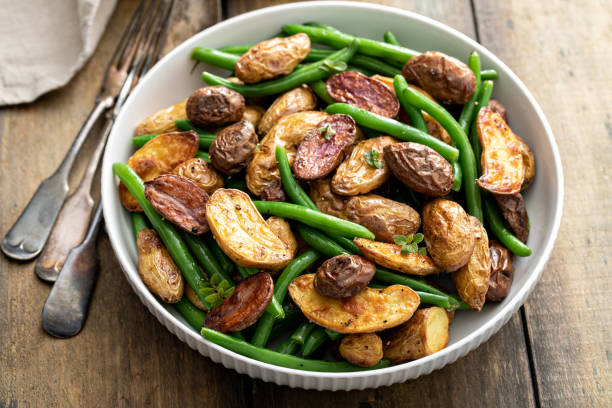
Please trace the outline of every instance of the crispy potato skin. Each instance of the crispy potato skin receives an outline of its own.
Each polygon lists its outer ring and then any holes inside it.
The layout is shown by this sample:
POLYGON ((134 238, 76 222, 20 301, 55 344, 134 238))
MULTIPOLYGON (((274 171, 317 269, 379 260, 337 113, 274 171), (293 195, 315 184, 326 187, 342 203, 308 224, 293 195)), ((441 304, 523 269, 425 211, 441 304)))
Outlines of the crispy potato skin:
POLYGON ((289 285, 290 296, 306 317, 312 321, 328 329, 347 334, 364 333, 371 333, 397 326, 410 319, 420 302, 419 296, 411 288, 401 285, 393 285, 381 290, 367 287, 349 299, 336 299, 319 295, 313 287, 314 274, 306 274, 298 277, 289 285))
POLYGON ((453 183, 453 169, 450 163, 434 150, 424 145, 410 142, 396 143, 389 145, 384 148, 384 152, 385 160, 393 173, 400 181, 411 189, 424 195, 439 197, 450 193, 453 183))
POLYGON ((182 298, 184 290, 184 282, 183 277, 167 250, 164 246, 155 230, 151 229, 142 229, 137 236, 138 260, 138 272, 143 282, 152 293, 156 295, 163 301, 167 303, 176 303, 182 298))
POLYGON ((260 196, 261 200, 266 201, 287 202, 287 196, 285 191, 282 185, 282 181, 280 179, 276 179, 270 183, 267 187, 265 187, 260 196))
POLYGON ((316 180, 310 183, 310 189, 309 193, 310 197, 319 210, 327 214, 335 216, 339 218, 346 218, 346 214, 347 198, 334 193, 331 189, 330 179, 323 179, 319 180, 316 180))
POLYGON ((318 124, 315 128, 311 130, 298 147, 293 165, 293 171, 296 177, 305 180, 312 180, 324 178, 340 165, 342 161, 351 150, 356 140, 356 126, 355 122, 351 116, 342 114, 335 114, 330 116, 318 124))
POLYGON ((492 98, 489 101, 488 106, 494 111, 499 114, 506 123, 508 123, 507 116, 507 110, 503 104, 497 100, 492 98))
POLYGON ((255 151, 254 155, 246 170, 246 180, 247 186, 252 193, 259 196, 268 185, 275 180, 280 178, 276 162, 275 151, 277 145, 285 147, 288 156, 289 166, 293 164, 298 147, 304 138, 316 125, 329 116, 327 113, 316 111, 307 111, 291 114, 280 119, 260 142, 259 146, 255 151))
POLYGON ((249 122, 256 128, 257 128, 262 118, 266 111, 263 107, 256 105, 246 105, 241 120, 245 120, 249 122))
POLYGON ((410 360, 415 360, 432 354, 443 349, 448 344, 450 319, 448 314, 443 308, 437 307, 429 307, 417 311, 414 315, 406 324, 394 329, 385 336, 384 347, 384 358, 390 359, 394 364, 410 360))
POLYGON ((532 183, 535 177, 536 171, 535 163, 535 159, 533 154, 529 146, 519 137, 517 137, 520 144, 520 149, 524 167, 525 169, 523 182, 521 186, 521 191, 526 190, 532 183))
MULTIPOLYGON (((296 238, 291 229, 289 222, 283 218, 275 216, 272 216, 265 220, 268 225, 272 230, 280 239, 280 240, 286 244, 288 248, 292 258, 294 258, 298 251, 298 244, 296 238)), ((276 268, 270 269, 276 271, 282 269, 283 268, 276 268)))
POLYGON ((486 296, 486 301, 498 302, 504 299, 508 295, 513 280, 514 270, 512 264, 512 253, 495 240, 491 240, 490 243, 491 271, 488 290, 486 296))
POLYGON ((233 68, 237 77, 246 83, 255 83, 291 73, 296 66, 307 56, 310 50, 310 38, 305 34, 299 33, 292 36, 284 38, 275 38, 258 43, 237 60, 233 68))
POLYGON ((219 189, 210 197, 206 211, 206 217, 215 239, 222 249, 233 261, 242 266, 266 269, 285 267, 292 259, 291 250, 272 230, 262 217, 247 194, 241 191, 233 189, 219 189))
POLYGON ((476 180, 480 187, 496 194, 515 194, 520 192, 525 176, 525 167, 522 154, 524 147, 524 142, 512 132, 500 115, 487 106, 479 110, 476 123, 477 134, 482 147, 481 163, 482 169, 482 176, 476 180))
POLYGON ((410 59, 404 66, 402 70, 402 74, 408 82, 416 83, 420 87, 424 89, 435 98, 439 100, 456 104, 464 104, 468 102, 475 92, 476 88, 476 79, 474 74, 467 65, 457 59, 437 51, 428 51, 420 55, 410 59))
POLYGON ((223 86, 218 85, 204 87, 197 90, 188 98, 186 106, 186 112, 189 119, 194 125, 206 128, 225 125, 240 120, 245 110, 245 100, 243 96, 237 92, 223 86))
POLYGON ((211 163, 217 170, 226 175, 233 175, 238 173, 244 169, 253 156, 258 140, 253 126, 250 122, 243 120, 227 127, 220 131, 214 139, 209 149, 211 163))
POLYGON ((208 311, 208 310, 197 295, 195 291, 188 285, 185 285, 184 292, 184 294, 187 298, 193 305, 199 309, 204 311, 208 311))
POLYGON ((510 226, 510 227, 519 240, 526 244, 528 238, 530 229, 529 220, 523 197, 521 193, 518 193, 513 195, 494 195, 495 198, 504 217, 510 226))
POLYGON ((358 143, 352 151, 349 157, 340 164, 333 177, 331 183, 332 190, 337 194, 347 196, 351 196, 368 193, 384 184, 389 178, 391 173, 383 154, 383 149, 387 146, 396 142, 394 138, 387 136, 373 138, 364 140, 358 143), (382 166, 380 169, 372 166, 368 164, 365 158, 365 153, 376 149, 379 153, 379 160, 382 166))
POLYGON ((383 357, 383 347, 382 340, 376 333, 366 333, 364 334, 354 334, 346 336, 342 339, 339 348, 339 352, 344 359, 353 364, 362 367, 371 367, 377 364, 383 357))
MULTIPOLYGON (((127 163, 144 182, 149 181, 162 174, 168 173, 178 165, 183 162, 193 157, 198 152, 199 138, 195 132, 191 131, 189 132, 178 132, 163 134, 149 141, 132 155, 127 163)), ((123 205, 128 211, 137 212, 141 212, 142 210, 134 198, 121 182, 119 188, 119 194, 123 205)))
POLYGON ((473 252, 467 264, 452 274, 454 283, 459 295, 464 302, 474 310, 480 311, 484 305, 486 296, 489 286, 489 279, 491 272, 491 262, 488 238, 487 233, 484 227, 477 218, 470 216, 470 219, 473 226, 473 232, 476 242, 473 252))
POLYGON ((233 295, 229 298, 225 299, 221 305, 212 308, 206 317, 204 327, 216 330, 225 333, 232 333, 240 331, 254 324, 265 311, 272 299, 274 286, 272 278, 268 273, 262 272, 254 275, 240 282, 235 288, 233 295))
POLYGON ((172 174, 186 178, 190 180, 209 194, 220 188, 223 188, 224 182, 223 178, 217 173, 211 165, 202 159, 198 158, 192 158, 180 164, 173 169, 172 174))
POLYGON ((393 243, 395 235, 411 235, 418 231, 421 221, 419 213, 407 205, 375 194, 366 194, 352 197, 348 200, 344 214, 341 218, 363 225, 375 234, 375 238, 380 241, 393 243))
POLYGON ((406 274, 424 276, 441 272, 430 257, 414 253, 401 254, 401 248, 399 245, 368 240, 369 239, 355 238, 354 242, 360 249, 364 257, 380 265, 406 274))
POLYGON ((460 205, 450 200, 438 198, 429 202, 424 206, 422 214, 423 220, 423 233, 428 252, 435 264, 444 271, 452 272, 457 270, 468 262, 475 246, 475 240, 472 223, 468 215, 460 205))
POLYGON ((135 131, 135 136, 139 136, 149 134, 162 134, 176 131, 178 130, 175 125, 175 120, 180 119, 187 119, 186 106, 187 99, 186 99, 176 104, 161 110, 148 117, 138 124, 135 131))
POLYGON ((326 260, 318 269, 315 275, 314 282, 314 288, 320 295, 335 298, 349 298, 353 296, 369 284, 375 273, 376 269, 374 264, 361 256, 355 255, 342 254, 326 260))
POLYGON ((317 99, 315 95, 312 91, 309 86, 304 85, 288 91, 276 98, 270 106, 265 112, 260 121, 257 127, 257 132, 261 135, 266 135, 277 122, 281 118, 293 113, 313 110, 317 104, 317 99))
POLYGON ((394 93, 383 83, 358 72, 352 71, 345 71, 334 75, 326 81, 326 89, 331 98, 338 102, 350 104, 369 111, 376 114, 392 118, 396 117, 399 111, 400 105, 398 100, 394 93))

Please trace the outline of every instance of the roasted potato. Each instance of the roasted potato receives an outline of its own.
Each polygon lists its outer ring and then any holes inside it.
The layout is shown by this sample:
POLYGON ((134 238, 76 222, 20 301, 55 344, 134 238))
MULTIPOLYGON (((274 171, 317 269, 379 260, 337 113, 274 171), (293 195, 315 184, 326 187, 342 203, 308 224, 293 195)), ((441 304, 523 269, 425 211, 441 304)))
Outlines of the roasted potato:
MULTIPOLYGON (((162 174, 168 173, 178 165, 183 162, 193 157, 197 153, 199 144, 199 137, 194 131, 189 132, 177 132, 164 134, 156 137, 148 142, 131 156, 127 163, 144 182, 149 181, 162 174)), ((142 210, 134 198, 124 185, 120 182, 119 189, 119 194, 123 205, 128 211, 141 212, 142 210)))
POLYGON ((523 197, 521 193, 510 195, 494 195, 495 198, 501 210, 503 216, 518 239, 525 243, 527 242, 530 229, 530 225, 528 216, 523 197))
POLYGON ((186 99, 176 104, 161 110, 148 117, 138 124, 135 131, 135 136, 151 134, 162 134, 176 131, 178 130, 175 124, 175 120, 180 119, 187 119, 186 106, 187 99, 186 99))
POLYGON ((186 178, 190 180, 209 194, 212 194, 216 189, 223 188, 224 182, 223 177, 216 172, 212 166, 201 158, 192 158, 180 164, 172 170, 172 174, 186 178))
POLYGON ((452 139, 449 134, 447 130, 435 119, 431 116, 425 112, 422 112, 424 118, 430 135, 450 145, 453 143, 452 139))
POLYGON ((199 309, 205 311, 209 311, 206 307, 202 302, 196 293, 189 285, 185 285, 184 294, 187 298, 193 305, 199 309))
POLYGON ((261 200, 266 201, 272 201, 283 202, 287 201, 287 196, 285 191, 282 185, 282 181, 279 179, 277 179, 272 182, 266 187, 265 187, 260 196, 261 200))
POLYGON ((353 296, 368 285, 375 273, 376 269, 375 264, 360 256, 356 255, 342 254, 326 260, 318 269, 315 275, 314 282, 314 288, 320 295, 335 298, 349 298, 353 296))
POLYGON ((514 270, 512 264, 512 253, 495 240, 491 240, 490 242, 491 272, 488 290, 486 296, 486 301, 498 302, 504 299, 508 295, 513 280, 514 270))
POLYGON ((274 38, 259 43, 251 48, 236 61, 234 68, 237 77, 246 83, 255 83, 291 73, 294 69, 308 54, 310 50, 310 38, 305 34, 299 33, 289 37, 279 38, 274 38))
POLYGON ((353 334, 345 336, 342 340, 339 347, 339 353, 344 359, 353 364, 362 367, 371 367, 377 364, 383 357, 383 346, 381 338, 376 333, 366 333, 364 334, 353 334))
POLYGON ((223 86, 208 86, 196 90, 188 99, 186 105, 186 112, 189 119, 194 125, 202 127, 211 127, 222 126, 231 123, 236 122, 242 118, 245 110, 245 98, 240 94, 223 86))
POLYGON ((384 148, 384 157, 390 169, 397 178, 404 184, 416 192, 430 196, 440 197, 450 193, 453 183, 453 169, 451 164, 438 153, 429 147, 421 144, 409 142, 397 143, 389 145, 384 148))
POLYGON ((489 101, 488 106, 494 111, 499 114, 506 123, 508 123, 507 116, 507 111, 505 107, 502 103, 495 99, 491 98, 489 101))
POLYGON ((233 175, 238 173, 244 169, 253 156, 258 140, 254 127, 250 122, 243 120, 221 130, 214 139, 209 149, 211 163, 217 170, 226 175, 233 175))
POLYGON ((412 58, 405 64, 402 70, 402 74, 408 82, 416 83, 417 85, 425 90, 435 98, 442 101, 457 104, 466 104, 474 94, 476 90, 476 79, 474 74, 470 68, 465 64, 457 59, 440 52, 434 51, 428 51, 412 58))
POLYGON ((308 319, 324 327, 337 332, 349 334, 360 333, 371 333, 397 326, 410 319, 420 303, 420 299, 416 292, 406 286, 400 285, 393 285, 383 289, 374 289, 367 287, 349 299, 336 299, 319 295, 313 287, 314 274, 307 274, 297 277, 289 286, 289 293, 292 299, 308 319))
POLYGON ((461 299, 473 310, 480 311, 484 305, 487 292, 489 288, 489 279, 491 272, 491 262, 488 238, 487 233, 483 225, 477 218, 470 216, 470 220, 472 224, 473 232, 476 241, 474 249, 468 263, 452 274, 454 284, 461 299))
POLYGON ((352 148, 356 139, 356 125, 354 120, 351 116, 343 114, 334 114, 323 120, 313 129, 308 133, 298 147, 293 165, 293 171, 296 177, 305 180, 313 180, 325 177, 337 168, 352 148))
POLYGON ((329 179, 314 180, 310 185, 310 189, 309 193, 310 197, 319 210, 327 214, 335 216, 339 218, 345 218, 346 208, 348 200, 344 197, 333 193, 329 179))
POLYGON ((438 198, 429 202, 424 206, 422 214, 423 220, 423 233, 428 252, 435 264, 444 271, 451 272, 456 271, 467 263, 474 251, 475 241, 473 226, 469 216, 459 204, 449 200, 438 198))
POLYGON ((337 194, 347 196, 351 196, 368 193, 384 184, 389 178, 391 173, 389 167, 384 158, 383 149, 388 145, 392 144, 397 141, 388 135, 364 140, 358 143, 352 151, 349 157, 340 164, 331 182, 331 189, 337 194), (380 167, 370 165, 366 157, 366 152, 378 151, 378 163, 380 163, 380 167))
POLYGON ((225 253, 236 263, 241 266, 268 269, 284 267, 292 260, 292 255, 288 245, 279 238, 264 220, 247 194, 241 191, 232 189, 217 189, 210 198, 206 210, 206 218, 216 241, 225 253))
POLYGON ((138 232, 137 238, 138 258, 138 272, 143 282, 151 292, 157 296, 163 301, 169 303, 176 303, 182 298, 184 289, 184 283, 182 274, 172 259, 155 230, 151 229, 143 229, 138 232))
POLYGON ((519 137, 518 140, 520 144, 521 155, 523 159, 523 163, 525 170, 524 178, 523 182, 521 186, 521 191, 526 190, 532 183, 535 177, 536 172, 535 163, 535 159, 533 154, 529 146, 519 137))
POLYGON ((317 104, 317 99, 309 86, 303 85, 286 92, 275 99, 268 109, 266 110, 257 127, 257 130, 260 135, 266 135, 277 122, 281 118, 293 113, 313 110, 317 104))
POLYGON ((290 165, 292 165, 294 160, 297 148, 304 138, 316 125, 329 116, 327 113, 316 111, 306 111, 292 114, 284 117, 280 119, 260 142, 259 146, 255 151, 253 158, 247 167, 246 176, 246 180, 247 186, 252 193, 258 196, 262 193, 263 189, 275 180, 280 178, 276 161, 275 152, 276 146, 280 145, 285 147, 290 165))
POLYGON ((355 238, 354 242, 359 248, 365 258, 380 265, 406 274, 424 276, 441 272, 430 257, 416 253, 411 253, 401 254, 401 246, 394 244, 379 242, 361 238, 355 238))
POLYGON ((207 193, 190 180, 180 176, 170 174, 166 174, 157 177, 153 180, 145 182, 145 196, 154 208, 166 219, 176 225, 180 228, 194 235, 201 235, 209 230, 208 224, 206 218, 206 206, 209 198, 207 193))
POLYGON ((390 359, 394 364, 403 362, 409 360, 415 360, 430 355, 443 349, 447 346, 449 338, 449 330, 450 320, 446 311, 440 307, 429 307, 417 311, 414 315, 406 324, 394 329, 386 335, 383 348, 384 352, 384 358, 390 359))
POLYGON ((266 111, 265 109, 260 106, 256 105, 246 105, 241 120, 245 120, 249 122, 256 128, 257 128, 262 118, 266 111))
POLYGON ((294 234, 291 229, 289 222, 283 218, 275 216, 272 216, 265 220, 268 225, 272 230, 288 247, 292 258, 296 256, 298 249, 298 244, 294 234))
POLYGON ((326 90, 330 97, 336 101, 349 104, 369 111, 376 114, 392 118, 396 117, 399 111, 400 106, 397 98, 384 83, 355 71, 345 71, 334 75, 327 80, 326 85, 326 90))
POLYGON ((272 299, 274 286, 272 277, 268 273, 262 272, 251 276, 245 280, 238 283, 231 297, 225 299, 221 305, 212 308, 206 316, 204 327, 216 330, 225 333, 232 333, 240 331, 250 326, 256 322, 266 310, 272 299))
POLYGON ((352 197, 348 200, 344 214, 341 218, 363 225, 375 234, 375 238, 379 241, 388 242, 394 242, 395 235, 411 235, 418 231, 421 221, 418 212, 413 209, 408 205, 374 194, 366 194, 352 197))
POLYGON ((516 135, 512 131, 503 120, 501 116, 492 109, 488 106, 481 108, 477 116, 476 125, 477 133, 482 149, 481 161, 482 173, 481 177, 476 180, 480 187, 496 194, 515 194, 520 192, 525 178, 525 167, 523 156, 524 142, 516 135))

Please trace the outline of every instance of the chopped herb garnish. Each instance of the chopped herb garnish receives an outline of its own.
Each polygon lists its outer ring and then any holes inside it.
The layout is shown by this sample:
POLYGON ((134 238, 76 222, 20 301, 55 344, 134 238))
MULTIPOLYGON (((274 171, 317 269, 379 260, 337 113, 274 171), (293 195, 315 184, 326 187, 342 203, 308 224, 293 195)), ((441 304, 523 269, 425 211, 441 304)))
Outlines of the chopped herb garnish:
POLYGON ((422 233, 418 233, 411 235, 407 236, 401 235, 397 235, 394 237, 394 241, 396 244, 401 246, 401 254, 404 255, 410 253, 417 253, 421 255, 427 255, 426 248, 419 248, 418 244, 423 241, 424 237, 422 233))
POLYGON ((330 140, 332 135, 336 134, 336 132, 335 130, 331 128, 330 124, 326 124, 325 126, 318 128, 318 130, 326 140, 330 140))
POLYGON ((383 167, 382 163, 379 159, 380 152, 376 149, 372 149, 372 150, 365 152, 364 155, 366 162, 371 166, 379 169, 383 167))

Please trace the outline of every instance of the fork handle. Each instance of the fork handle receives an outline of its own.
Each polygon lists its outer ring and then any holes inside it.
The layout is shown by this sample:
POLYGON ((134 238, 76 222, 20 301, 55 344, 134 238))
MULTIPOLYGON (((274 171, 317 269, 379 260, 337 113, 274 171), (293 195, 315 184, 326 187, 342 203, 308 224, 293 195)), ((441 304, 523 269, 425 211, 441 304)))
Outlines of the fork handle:
POLYGON ((63 338, 73 337, 80 332, 86 319, 91 296, 98 276, 99 260, 96 249, 97 236, 102 222, 102 204, 99 203, 88 229, 85 239, 80 245, 71 250, 51 291, 45 303, 42 313, 42 320, 43 328, 50 334, 56 337, 63 338))
POLYGON ((114 98, 107 96, 99 99, 81 128, 61 164, 54 173, 43 181, 19 217, 5 236, 1 245, 2 251, 9 257, 23 261, 32 259, 40 253, 50 234, 51 230, 69 190, 68 181, 68 176, 77 155, 96 122, 106 109, 112 106, 114 98))

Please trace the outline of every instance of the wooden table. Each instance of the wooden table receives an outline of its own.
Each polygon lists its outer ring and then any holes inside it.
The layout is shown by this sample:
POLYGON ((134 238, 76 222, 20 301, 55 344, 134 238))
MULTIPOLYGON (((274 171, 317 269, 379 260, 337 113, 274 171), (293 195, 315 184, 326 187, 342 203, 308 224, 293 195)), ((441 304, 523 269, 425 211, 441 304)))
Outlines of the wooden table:
MULTIPOLYGON (((381 3, 411 10, 441 21, 479 41, 506 62, 529 87, 547 115, 555 133, 563 161, 566 190, 563 221, 554 252, 538 286, 520 312, 488 342, 450 366, 416 380, 375 390, 331 393, 296 390, 254 380, 211 362, 186 346, 157 322, 131 291, 112 252, 107 236, 102 234, 99 241, 102 268, 86 326, 81 334, 71 340, 56 340, 42 332, 39 313, 50 288, 33 275, 33 263, 16 263, 0 258, 0 406, 107 406, 290 407, 502 406, 612 406, 612 303, 608 297, 612 290, 608 263, 612 261, 612 193, 609 160, 612 155, 612 81, 609 75, 612 65, 611 3, 604 0, 579 2, 516 0, 385 0, 381 3)), ((119 3, 95 55, 68 85, 29 104, 0 110, 0 212, 0 235, 4 235, 28 201, 40 181, 56 168, 92 105, 106 64, 137 2, 126 0, 119 3)), ((166 52, 193 34, 225 18, 284 1, 255 1, 177 0, 166 52)))

